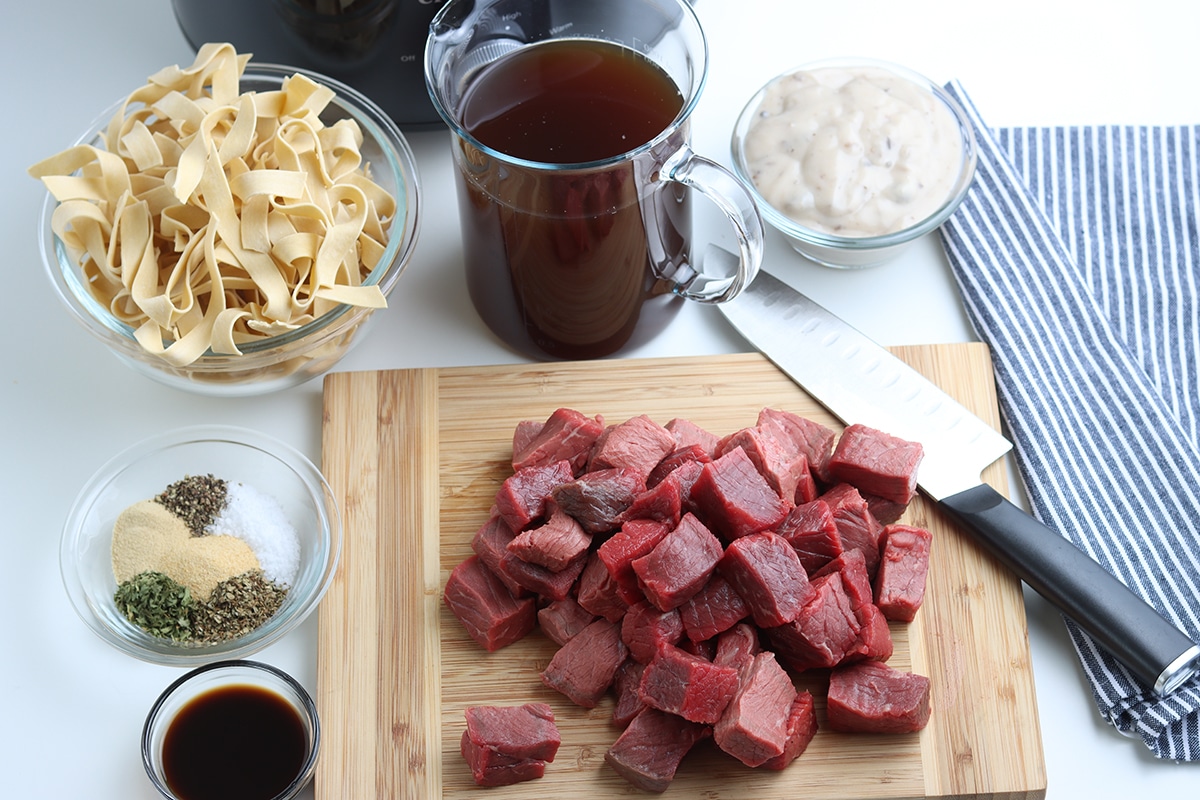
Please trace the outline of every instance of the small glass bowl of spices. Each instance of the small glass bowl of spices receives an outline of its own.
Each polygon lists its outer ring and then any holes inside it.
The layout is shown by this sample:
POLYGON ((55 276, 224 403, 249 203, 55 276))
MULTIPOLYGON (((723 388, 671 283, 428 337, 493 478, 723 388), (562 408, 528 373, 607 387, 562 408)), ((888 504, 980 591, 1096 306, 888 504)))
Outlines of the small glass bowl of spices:
POLYGON ((81 491, 65 522, 59 561, 67 593, 79 615, 97 635, 123 652, 155 664, 187 666, 248 656, 290 632, 316 608, 331 583, 340 557, 341 527, 335 500, 320 470, 299 451, 265 434, 229 426, 194 426, 157 435, 128 448, 101 467, 81 491))
POLYGON ((268 664, 244 660, 221 661, 197 668, 172 683, 158 698, 145 720, 141 743, 143 763, 153 785, 167 800, 288 800, 297 796, 311 779, 319 753, 320 729, 316 708, 308 692, 292 677, 268 664))

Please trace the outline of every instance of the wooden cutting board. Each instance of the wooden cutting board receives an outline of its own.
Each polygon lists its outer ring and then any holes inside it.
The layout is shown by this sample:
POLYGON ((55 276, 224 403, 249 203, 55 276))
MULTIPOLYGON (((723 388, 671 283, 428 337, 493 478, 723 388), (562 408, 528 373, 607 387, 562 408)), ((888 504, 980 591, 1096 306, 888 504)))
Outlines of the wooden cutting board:
MULTIPOLYGON (((542 420, 562 405, 617 422, 644 412, 660 422, 684 416, 720 435, 752 424, 764 405, 789 409, 839 429, 834 419, 762 356, 747 354, 716 357, 610 361, 330 374, 324 384, 323 465, 344 516, 344 541, 340 571, 320 608, 317 700, 324 739, 315 782, 317 800, 495 798, 600 800, 640 795, 606 766, 602 756, 619 731, 609 723, 610 702, 588 711, 574 706, 538 680, 555 647, 539 633, 492 655, 477 647, 441 602, 441 589, 452 567, 470 554, 470 539, 487 516, 493 494, 508 473, 513 427, 522 419, 542 420), (465 706, 509 703, 548 701, 555 711, 564 743, 542 780, 486 790, 475 787, 459 751, 465 706)), ((891 664, 932 678, 932 718, 920 735, 840 735, 822 729, 799 760, 782 772, 750 770, 705 742, 687 756, 665 797, 734 800, 901 798, 1044 798, 1046 779, 1020 582, 919 497, 908 510, 905 520, 931 529, 935 537, 925 603, 912 624, 892 626, 896 648, 891 664)), ((999 424, 990 362, 983 344, 899 347, 898 354, 984 418, 999 424)), ((816 695, 818 722, 824 722, 822 677, 804 674, 797 681, 816 695)), ((985 478, 1003 493, 1007 489, 1001 464, 989 468, 985 478)))

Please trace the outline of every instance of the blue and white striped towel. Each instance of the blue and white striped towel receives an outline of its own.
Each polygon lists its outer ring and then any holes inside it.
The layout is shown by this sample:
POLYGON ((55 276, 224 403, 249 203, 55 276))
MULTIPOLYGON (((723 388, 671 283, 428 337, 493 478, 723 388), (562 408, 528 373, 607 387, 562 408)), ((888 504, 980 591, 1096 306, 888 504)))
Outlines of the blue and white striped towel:
MULTIPOLYGON (((971 116, 979 143, 978 175, 966 201, 942 229, 944 247, 977 335, 991 347, 1003 420, 1015 445, 1015 458, 1035 516, 1096 559, 1195 640, 1200 640, 1200 236, 1200 126, 989 129, 959 84, 947 87, 971 116)), ((1200 761, 1200 679, 1195 678, 1168 698, 1158 698, 1070 621, 1066 622, 1101 714, 1123 733, 1140 737, 1160 758, 1200 761)))

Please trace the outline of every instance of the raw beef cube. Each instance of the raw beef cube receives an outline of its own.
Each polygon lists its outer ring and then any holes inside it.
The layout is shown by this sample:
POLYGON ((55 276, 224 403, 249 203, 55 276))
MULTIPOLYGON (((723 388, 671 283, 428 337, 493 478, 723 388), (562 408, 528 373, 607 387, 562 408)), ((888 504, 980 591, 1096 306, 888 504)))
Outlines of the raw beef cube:
POLYGON ((772 426, 760 426, 740 430, 722 439, 714 453, 718 458, 738 447, 744 450, 758 471, 777 494, 786 499, 793 499, 801 482, 811 480, 807 457, 800 451, 791 438, 772 426))
POLYGON ((714 727, 714 741, 724 751, 750 767, 758 767, 770 759, 782 755, 788 740, 788 721, 797 693, 788 674, 777 662, 773 653, 764 651, 754 656, 752 662, 741 675, 736 693, 714 727))
POLYGON ((843 732, 891 733, 909 733, 924 729, 930 715, 930 682, 927 677, 901 671, 879 661, 865 661, 834 669, 830 676, 827 706, 828 724, 832 730, 843 732))
POLYGON ((508 578, 527 590, 549 601, 561 600, 569 595, 586 562, 586 553, 581 555, 561 571, 552 571, 542 566, 525 561, 509 551, 502 557, 500 566, 502 571, 508 578))
POLYGON ((833 430, 814 421, 781 409, 764 408, 760 412, 756 423, 761 427, 771 426, 791 437, 807 458, 810 470, 819 481, 828 482, 828 464, 837 436, 833 430))
POLYGON ((567 461, 559 461, 549 465, 528 467, 517 471, 505 479, 495 498, 496 510, 514 532, 522 531, 534 520, 540 518, 545 512, 546 502, 555 487, 573 478, 571 467, 567 461))
POLYGON ((864 658, 886 660, 893 654, 893 643, 886 619, 874 603, 872 587, 866 572, 864 556, 860 550, 851 550, 836 558, 814 575, 814 579, 829 574, 839 575, 859 625, 858 644, 847 651, 843 664, 864 658))
POLYGON ((844 548, 833 513, 825 499, 818 499, 795 506, 774 531, 787 540, 796 551, 806 571, 810 575, 841 554, 844 548))
POLYGON ((875 602, 885 617, 891 620, 911 622, 923 601, 929 562, 929 555, 932 537, 928 530, 912 526, 892 524, 883 529, 884 542, 881 559, 874 586, 875 602))
POLYGON ((849 652, 843 660, 843 664, 864 659, 886 661, 891 657, 894 651, 894 645, 887 619, 879 608, 871 602, 856 611, 860 623, 859 644, 849 652))
POLYGON ((871 514, 864 499, 855 487, 847 483, 840 483, 825 492, 821 497, 829 506, 833 514, 844 550, 861 549, 865 558, 868 575, 873 578, 878 566, 881 542, 882 526, 871 514))
POLYGON ((874 518, 884 525, 892 524, 899 520, 907 509, 908 504, 899 503, 872 494, 860 492, 874 518))
POLYGON ((701 590, 682 605, 679 609, 684 628, 689 638, 695 641, 705 641, 727 630, 749 615, 749 607, 730 582, 718 573, 713 575, 701 590))
POLYGON ((487 651, 493 652, 522 638, 534 629, 536 622, 536 603, 532 597, 518 599, 513 597, 504 584, 482 562, 477 555, 472 555, 455 567, 451 572, 444 589, 444 600, 446 604, 463 625, 468 634, 487 651))
POLYGON ((702 465, 712 461, 711 450, 705 450, 701 445, 693 444, 677 448, 662 459, 651 472, 647 479, 647 487, 654 487, 679 467, 688 463, 698 463, 702 465))
POLYGON ((843 580, 843 586, 855 611, 874 602, 874 595, 870 579, 867 572, 865 556, 861 550, 856 549, 847 551, 831 561, 811 576, 816 578, 835 573, 840 574, 843 580))
POLYGON ((714 639, 710 639, 703 641, 693 641, 685 635, 677 646, 682 650, 690 654, 698 657, 706 661, 712 662, 716 654, 716 643, 714 639))
POLYGON ((648 554, 634 560, 632 566, 640 588, 647 599, 663 611, 677 608, 702 589, 712 574, 722 554, 721 542, 694 516, 688 513, 648 554))
POLYGON ((472 540, 472 549, 488 569, 505 584, 514 597, 519 598, 530 593, 503 570, 501 564, 504 557, 508 555, 508 544, 517 536, 500 515, 492 515, 477 531, 472 540))
POLYGON ((648 707, 640 699, 639 690, 641 678, 646 665, 631 659, 627 659, 618 670, 614 680, 615 702, 613 712, 613 723, 621 727, 625 727, 640 713, 648 707))
POLYGON ((537 611, 538 626, 547 637, 560 646, 564 644, 595 620, 596 616, 580 606, 574 597, 569 596, 560 600, 556 600, 537 611))
POLYGON ((677 447, 674 435, 645 415, 639 415, 606 429, 595 443, 588 465, 588 471, 616 468, 624 468, 640 475, 644 482, 659 461, 677 447))
POLYGON ((584 470, 594 445, 604 428, 602 418, 589 418, 574 409, 558 408, 530 435, 532 428, 522 432, 520 426, 514 436, 514 450, 512 464, 514 472, 529 466, 543 466, 566 460, 571 466, 573 474, 578 475, 584 470))
POLYGON ((682 492, 680 484, 677 480, 664 480, 653 487, 637 495, 631 504, 618 518, 619 523, 632 519, 651 519, 663 522, 673 527, 679 522, 682 512, 682 492))
POLYGON ((785 539, 768 530, 736 539, 728 545, 718 565, 718 570, 744 600, 756 624, 762 627, 775 627, 792 621, 798 616, 803 606, 814 594, 806 573, 794 549, 785 539))
POLYGON ((707 724, 715 724, 735 693, 738 683, 738 670, 731 666, 718 665, 675 646, 663 645, 644 671, 639 691, 642 701, 650 707, 678 715, 690 721, 707 724))
POLYGON ((613 622, 621 620, 629 606, 620 593, 620 588, 596 552, 588 553, 584 569, 579 578, 576 590, 576 599, 585 610, 613 622))
POLYGON ((718 636, 716 651, 712 660, 716 664, 723 666, 730 666, 739 670, 739 676, 743 669, 753 663, 754 657, 762 650, 759 640, 758 629, 747 623, 739 623, 718 636))
POLYGON ((916 493, 918 467, 923 457, 923 446, 919 443, 911 442, 861 424, 852 424, 844 430, 829 461, 829 473, 834 480, 850 483, 866 494, 873 494, 897 503, 908 504, 916 493))
MULTIPOLYGON (((522 420, 514 427, 512 446, 514 456, 512 468, 515 471, 526 465, 516 463, 516 454, 528 447, 537 437, 544 427, 546 423, 542 421, 532 420, 522 420)), ((554 461, 562 459, 551 459, 554 461)))
POLYGON ((605 532, 618 528, 617 519, 632 503, 637 496, 646 490, 644 477, 632 470, 614 468, 587 472, 576 479, 563 482, 553 488, 551 495, 554 501, 567 513, 576 519, 586 531, 593 534, 605 532))
POLYGON ((556 651, 540 677, 546 686, 560 692, 577 705, 586 708, 594 708, 612 683, 618 669, 628 656, 628 651, 620 637, 620 626, 603 619, 597 619, 556 651))
POLYGON ((665 427, 674 437, 679 448, 686 448, 692 446, 698 447, 711 458, 719 441, 719 437, 689 420, 682 418, 674 418, 666 423, 665 427))
POLYGON ((695 744, 711 735, 711 728, 706 725, 690 722, 675 715, 648 708, 633 719, 605 754, 605 761, 615 772, 636 788, 648 792, 661 793, 666 791, 673 779, 680 763, 695 744))
POLYGON ((757 470, 744 449, 736 448, 703 467, 691 490, 690 499, 700 510, 703 517, 725 541, 776 527, 786 516, 792 506, 775 492, 757 470))
POLYGON ((591 537, 576 520, 552 503, 548 503, 546 510, 549 516, 545 523, 527 529, 518 534, 507 546, 508 551, 525 561, 543 566, 553 572, 561 571, 586 552, 591 544, 591 537))
POLYGON ((816 593, 793 622, 763 631, 782 664, 796 671, 817 668, 828 668, 839 664, 859 643, 859 623, 848 596, 844 590, 840 574, 829 574, 815 579, 811 584, 816 593))
POLYGON ((684 513, 690 512, 695 514, 699 513, 699 509, 692 497, 693 487, 703 471, 705 464, 711 462, 690 461, 682 464, 670 473, 664 480, 671 480, 679 483, 681 496, 681 506, 684 513))
POLYGON ((621 528, 601 544, 597 550, 597 554, 619 587, 623 598, 631 604, 643 598, 632 564, 634 560, 650 553, 654 548, 670 531, 672 527, 654 520, 630 520, 622 524, 621 528))
POLYGON ((813 696, 807 691, 801 691, 797 694, 787 721, 787 738, 783 753, 765 762, 762 767, 766 769, 781 770, 785 768, 804 752, 814 737, 818 729, 814 708, 813 696))
POLYGON ((647 602, 643 601, 630 607, 621 622, 621 638, 629 650, 631 659, 644 664, 654 659, 660 646, 667 644, 676 645, 683 637, 684 630, 678 610, 662 611, 647 602))
POLYGON ((552 709, 544 703, 530 703, 520 706, 476 706, 465 709, 466 727, 459 748, 471 769, 475 784, 483 786, 506 785, 543 776, 545 763, 553 761, 561 742, 552 709))

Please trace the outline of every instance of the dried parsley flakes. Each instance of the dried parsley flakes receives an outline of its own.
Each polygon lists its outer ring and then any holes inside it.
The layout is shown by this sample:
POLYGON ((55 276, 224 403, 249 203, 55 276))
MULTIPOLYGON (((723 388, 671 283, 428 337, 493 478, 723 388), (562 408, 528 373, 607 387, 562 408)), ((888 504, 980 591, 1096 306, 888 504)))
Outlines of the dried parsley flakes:
POLYGON ((161 573, 148 571, 141 573, 119 585, 114 596, 117 607, 128 619, 151 635, 176 641, 185 641, 192 638, 191 615, 195 602, 189 589, 161 573))

